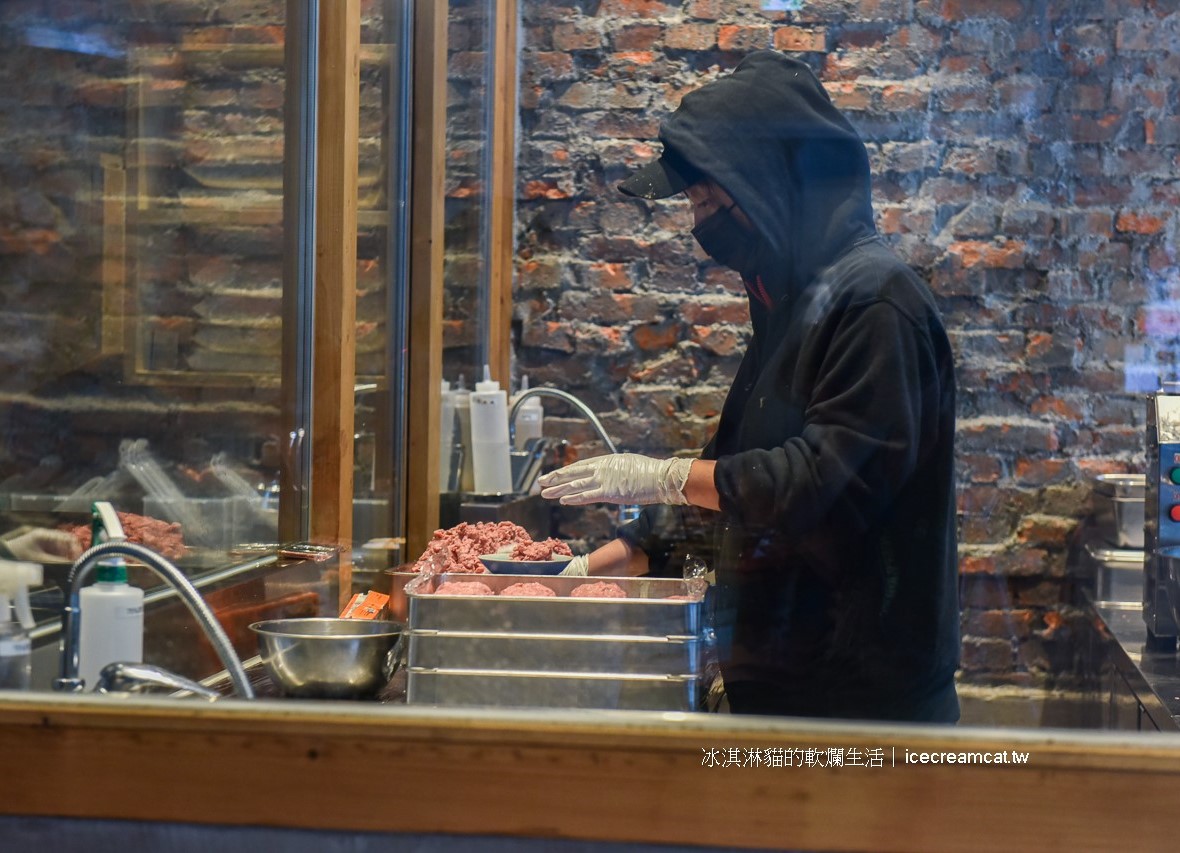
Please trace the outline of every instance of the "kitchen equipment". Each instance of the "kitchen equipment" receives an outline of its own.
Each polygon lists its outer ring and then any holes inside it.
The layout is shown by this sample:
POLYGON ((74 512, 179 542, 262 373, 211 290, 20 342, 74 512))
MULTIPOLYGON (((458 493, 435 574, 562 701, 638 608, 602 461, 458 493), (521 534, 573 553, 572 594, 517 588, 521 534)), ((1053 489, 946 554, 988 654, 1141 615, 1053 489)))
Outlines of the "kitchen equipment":
POLYGON ((684 580, 645 578, 612 578, 628 598, 570 598, 576 587, 603 579, 561 576, 440 574, 416 577, 404 586, 409 603, 407 702, 467 706, 544 707, 686 711, 698 708, 702 680, 701 600, 684 580), (434 590, 447 580, 479 580, 497 593, 497 597, 434 595, 434 590), (498 597, 505 588, 520 582, 540 583, 556 592, 554 597, 498 597))
POLYGON ((609 578, 627 592, 628 598, 570 598, 569 593, 574 587, 603 578, 456 574, 443 573, 434 575, 422 575, 404 587, 409 603, 409 628, 493 633, 518 632, 553 634, 621 635, 658 637, 699 635, 701 627, 702 602, 698 600, 674 600, 670 596, 688 594, 689 588, 684 580, 657 578, 609 578), (435 596, 433 590, 447 581, 479 581, 488 585, 497 597, 435 596), (554 590, 557 596, 540 598, 498 597, 500 591, 519 582, 540 582, 554 590))
POLYGON ((1102 538, 1111 546, 1122 549, 1143 549, 1144 543, 1146 476, 1136 474, 1103 474, 1096 477, 1093 490, 1094 500, 1095 523, 1102 538))
POLYGON ((372 697, 387 683, 392 673, 394 650, 404 628, 397 622, 321 617, 268 620, 254 623, 249 626, 258 635, 261 658, 267 673, 287 696, 302 698, 360 699, 372 697))
POLYGON ((1147 398, 1146 442, 1147 455, 1144 540, 1143 615, 1147 628, 1147 647, 1152 650, 1175 649, 1178 632, 1176 609, 1180 575, 1170 576, 1170 562, 1163 559, 1161 549, 1180 544, 1180 382, 1169 381, 1157 392, 1147 398))
POLYGON ((480 560, 489 571, 496 574, 533 575, 558 575, 572 560, 573 556, 555 555, 550 560, 513 560, 509 554, 503 553, 480 555, 480 560))

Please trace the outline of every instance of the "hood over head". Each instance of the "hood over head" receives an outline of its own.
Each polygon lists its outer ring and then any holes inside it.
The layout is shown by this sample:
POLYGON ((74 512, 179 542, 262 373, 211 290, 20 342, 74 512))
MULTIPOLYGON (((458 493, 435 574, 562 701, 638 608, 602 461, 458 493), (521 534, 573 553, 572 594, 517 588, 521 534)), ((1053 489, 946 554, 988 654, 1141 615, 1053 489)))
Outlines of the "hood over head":
POLYGON ((668 197, 707 176, 724 188, 759 231, 771 255, 760 277, 775 302, 806 287, 820 270, 858 240, 874 233, 869 164, 864 145, 850 123, 832 104, 824 88, 806 64, 774 51, 764 50, 747 55, 731 73, 685 95, 679 107, 660 126, 664 155, 618 185, 623 193, 648 198, 668 197))

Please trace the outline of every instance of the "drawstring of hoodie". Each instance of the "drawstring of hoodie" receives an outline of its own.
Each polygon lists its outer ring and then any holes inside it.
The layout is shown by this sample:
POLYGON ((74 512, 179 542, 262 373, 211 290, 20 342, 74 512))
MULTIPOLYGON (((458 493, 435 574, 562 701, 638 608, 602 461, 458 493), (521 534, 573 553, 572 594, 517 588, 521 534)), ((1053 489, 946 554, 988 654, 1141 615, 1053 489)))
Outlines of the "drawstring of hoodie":
POLYGON ((773 303, 760 275, 755 275, 752 279, 744 276, 742 278, 748 294, 753 298, 757 300, 769 310, 773 310, 773 303))

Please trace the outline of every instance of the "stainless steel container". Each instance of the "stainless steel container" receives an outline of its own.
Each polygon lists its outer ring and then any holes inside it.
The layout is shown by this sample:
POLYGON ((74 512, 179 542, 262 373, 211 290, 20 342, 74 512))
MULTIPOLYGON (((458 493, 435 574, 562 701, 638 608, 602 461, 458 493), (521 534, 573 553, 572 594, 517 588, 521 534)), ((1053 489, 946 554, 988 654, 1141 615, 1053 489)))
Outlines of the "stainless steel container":
POLYGON ((594 672, 612 672, 643 675, 694 674, 700 671, 700 641, 698 637, 600 636, 596 635, 465 632, 445 632, 412 629, 408 633, 409 648, 408 655, 409 665, 427 669, 504 670, 579 673, 594 672))
POLYGON ((619 635, 658 637, 698 635, 701 629, 702 601, 672 600, 671 596, 688 594, 688 584, 682 580, 651 578, 599 578, 525 575, 443 574, 421 578, 421 586, 409 583, 405 589, 409 602, 409 629, 414 630, 428 629, 453 632, 516 633, 619 635), (627 594, 628 598, 570 598, 569 593, 580 584, 605 579, 618 584, 627 594), (447 581, 478 581, 487 584, 498 596, 435 596, 434 589, 447 581), (499 592, 514 583, 538 582, 555 591, 556 597, 534 598, 499 597, 499 592))
POLYGON ((634 675, 613 673, 582 673, 524 672, 485 670, 435 670, 410 667, 407 680, 407 703, 455 706, 579 708, 615 710, 692 711, 698 707, 700 678, 696 676, 650 675, 634 675))
POLYGON ((1095 478, 1094 489, 1095 522, 1104 541, 1117 548, 1143 549, 1144 543, 1146 476, 1137 474, 1103 474, 1095 478))
POLYGON ((524 575, 442 575, 412 580, 406 587, 409 614, 408 633, 407 702, 439 705, 689 711, 698 708, 702 672, 701 601, 671 599, 689 593, 688 584, 683 580, 635 578, 606 579, 620 585, 628 598, 570 598, 569 593, 579 585, 605 579, 524 575), (541 583, 557 593, 551 598, 435 595, 434 590, 448 580, 481 581, 497 593, 519 581, 541 583))

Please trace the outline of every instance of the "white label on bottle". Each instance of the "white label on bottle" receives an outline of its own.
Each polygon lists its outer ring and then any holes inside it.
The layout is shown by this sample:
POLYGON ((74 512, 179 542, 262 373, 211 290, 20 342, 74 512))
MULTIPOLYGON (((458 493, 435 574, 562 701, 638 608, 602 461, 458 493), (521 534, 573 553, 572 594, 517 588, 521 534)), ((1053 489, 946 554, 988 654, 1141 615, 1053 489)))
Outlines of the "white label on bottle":
POLYGON ((115 611, 115 618, 121 620, 141 619, 143 612, 143 605, 127 607, 118 607, 115 611))
POLYGON ((27 637, 17 638, 0 640, 0 657, 10 657, 25 656, 31 653, 31 640, 27 637))

